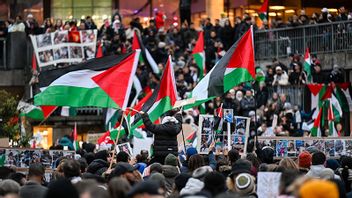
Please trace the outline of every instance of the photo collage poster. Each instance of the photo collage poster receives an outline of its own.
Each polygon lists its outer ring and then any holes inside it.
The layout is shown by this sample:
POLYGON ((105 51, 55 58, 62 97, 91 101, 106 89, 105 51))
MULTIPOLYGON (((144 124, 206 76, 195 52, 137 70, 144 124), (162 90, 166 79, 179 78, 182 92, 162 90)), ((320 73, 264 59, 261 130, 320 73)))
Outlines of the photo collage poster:
POLYGON ((129 142, 126 143, 118 144, 116 148, 116 153, 118 153, 122 151, 126 153, 130 156, 134 156, 133 155, 132 149, 129 142))
POLYGON ((60 63, 76 63, 95 58, 96 47, 97 37, 97 30, 86 30, 71 32, 66 30, 64 31, 58 31, 53 33, 49 33, 37 35, 30 35, 33 46, 38 64, 39 67, 43 67, 60 63))
POLYGON ((33 163, 42 163, 46 169, 55 169, 59 159, 60 160, 63 157, 70 159, 74 159, 75 151, 54 150, 32 149, 26 149, 6 148, 1 148, 0 151, 0 156, 5 156, 3 164, 5 165, 3 166, 15 166, 18 168, 29 168, 29 165, 33 163))
POLYGON ((345 155, 352 156, 352 139, 329 139, 315 138, 285 139, 284 138, 276 139, 260 138, 259 136, 258 142, 262 147, 267 146, 271 147, 275 153, 275 157, 292 157, 296 158, 302 152, 313 148, 325 153, 327 157, 339 157, 345 155))
POLYGON ((208 148, 212 142, 215 142, 215 149, 222 151, 226 148, 229 150, 233 148, 239 149, 240 153, 245 153, 246 151, 247 140, 249 135, 249 130, 250 118, 237 116, 233 116, 233 110, 223 109, 223 121, 218 121, 217 118, 212 115, 200 115, 197 136, 197 142, 197 149, 200 153, 204 154, 209 152, 208 148))

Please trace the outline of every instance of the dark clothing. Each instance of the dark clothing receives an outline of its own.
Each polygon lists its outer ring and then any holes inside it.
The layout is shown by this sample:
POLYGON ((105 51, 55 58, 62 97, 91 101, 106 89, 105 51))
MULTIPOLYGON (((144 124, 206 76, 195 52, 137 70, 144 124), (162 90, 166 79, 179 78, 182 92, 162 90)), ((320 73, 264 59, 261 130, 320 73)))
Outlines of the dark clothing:
POLYGON ((188 25, 192 24, 191 23, 191 0, 180 0, 179 2, 180 16, 181 24, 183 24, 186 20, 188 25))
POLYGON ((328 83, 328 79, 326 75, 323 73, 322 72, 318 73, 313 72, 312 74, 313 82, 316 83, 328 83))
POLYGON ((269 95, 268 90, 265 86, 262 90, 258 90, 256 94, 257 109, 258 108, 259 108, 264 105, 264 107, 267 103, 269 95))
POLYGON ((46 196, 47 188, 33 181, 30 181, 25 184, 25 185, 20 188, 19 195, 22 198, 43 198, 46 196))
POLYGON ((226 26, 220 30, 220 34, 219 35, 222 42, 224 46, 224 50, 226 51, 230 48, 234 41, 233 38, 234 40, 234 29, 230 26, 226 26))
POLYGON ((296 72, 292 72, 289 77, 289 81, 291 85, 300 85, 304 84, 305 78, 305 76, 303 72, 298 73, 296 72))
POLYGON ((244 97, 241 101, 241 107, 243 116, 249 117, 248 116, 250 111, 254 111, 256 106, 255 101, 253 97, 247 98, 249 97, 244 97))
POLYGON ((223 104, 223 108, 226 109, 233 109, 233 114, 235 115, 239 115, 240 111, 240 104, 238 100, 230 98, 225 98, 223 104))
MULTIPOLYGON (((166 157, 169 153, 173 154, 177 156, 178 152, 178 148, 177 137, 182 128, 182 115, 178 113, 174 116, 178 122, 178 123, 171 121, 165 122, 167 123, 157 125, 152 123, 147 113, 143 113, 142 116, 143 121, 146 128, 146 129, 154 134, 154 155, 157 159, 158 158, 166 157)), ((159 162, 163 164, 163 161, 159 162)))
POLYGON ((100 159, 96 159, 91 163, 90 163, 87 169, 87 172, 98 175, 102 176, 100 175, 103 173, 108 169, 109 165, 107 161, 100 159))

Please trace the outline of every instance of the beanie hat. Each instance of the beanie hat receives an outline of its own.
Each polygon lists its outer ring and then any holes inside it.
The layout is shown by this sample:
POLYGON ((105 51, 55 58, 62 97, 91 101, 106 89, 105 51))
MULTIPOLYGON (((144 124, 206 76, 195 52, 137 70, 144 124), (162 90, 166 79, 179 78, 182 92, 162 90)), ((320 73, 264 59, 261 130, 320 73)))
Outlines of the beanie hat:
POLYGON ((47 193, 46 194, 46 198, 63 198, 61 197, 70 198, 79 198, 79 194, 75 187, 73 186, 69 180, 65 180, 63 179, 61 180, 57 180, 49 184, 47 193))
POLYGON ((203 166, 201 167, 200 167, 195 170, 194 171, 192 175, 192 177, 200 180, 204 180, 205 175, 208 173, 212 172, 214 170, 209 166, 203 166))
POLYGON ((204 189, 208 190, 208 191, 212 192, 213 196, 214 194, 218 194, 225 191, 225 178, 221 173, 215 172, 211 172, 207 174, 206 173, 204 180, 204 189))
POLYGON ((236 192, 238 192, 241 196, 248 195, 254 192, 255 192, 255 183, 254 179, 250 174, 246 173, 242 173, 238 175, 235 180, 235 188, 236 192))
POLYGON ((338 198, 339 196, 338 188, 337 185, 332 182, 324 180, 312 180, 303 184, 299 191, 299 194, 301 198, 338 198))
POLYGON ((187 149, 186 152, 187 157, 191 157, 191 156, 196 154, 198 153, 196 149, 196 148, 191 147, 187 149))
POLYGON ((234 175, 232 176, 242 173, 249 173, 250 175, 251 171, 251 164, 248 160, 242 159, 240 159, 238 160, 234 163, 232 167, 232 171, 231 175, 234 175))
POLYGON ((177 157, 174 155, 170 153, 170 154, 167 155, 164 161, 164 164, 167 165, 178 166, 178 164, 177 157))
POLYGON ((303 153, 300 153, 298 157, 298 161, 299 167, 305 168, 309 168, 311 164, 312 160, 312 157, 310 153, 306 152, 301 152, 303 153))

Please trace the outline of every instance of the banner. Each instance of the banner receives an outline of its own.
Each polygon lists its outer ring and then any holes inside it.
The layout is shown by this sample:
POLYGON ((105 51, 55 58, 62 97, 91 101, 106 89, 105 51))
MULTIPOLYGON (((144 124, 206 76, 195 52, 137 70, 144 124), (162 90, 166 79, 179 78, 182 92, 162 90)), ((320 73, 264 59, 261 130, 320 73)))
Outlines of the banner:
POLYGON ((95 57, 97 36, 97 30, 86 30, 70 32, 66 30, 67 31, 59 31, 52 33, 42 34, 34 36, 35 35, 30 35, 33 46, 38 63, 39 67, 43 67, 60 63, 75 63, 80 62, 91 59, 95 57))
POLYGON ((3 159, 2 166, 14 166, 18 168, 29 168, 29 165, 33 163, 42 163, 45 168, 48 169, 55 169, 58 161, 60 159, 63 157, 71 159, 74 159, 75 151, 52 150, 36 149, 26 149, 6 148, 0 148, 0 158, 3 159))
POLYGON ((275 157, 281 158, 285 157, 289 157, 296 158, 301 152, 313 149, 315 149, 325 153, 327 157, 340 157, 344 155, 352 156, 352 138, 334 138, 330 137, 324 138, 302 137, 258 137, 258 142, 262 147, 267 146, 271 147, 275 153, 275 157))

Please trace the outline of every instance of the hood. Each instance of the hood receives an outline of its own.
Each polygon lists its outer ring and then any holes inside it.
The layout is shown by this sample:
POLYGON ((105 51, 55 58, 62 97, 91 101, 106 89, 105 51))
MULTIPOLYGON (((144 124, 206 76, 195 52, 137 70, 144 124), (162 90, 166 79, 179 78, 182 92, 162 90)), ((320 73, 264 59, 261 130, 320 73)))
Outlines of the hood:
POLYGON ((163 175, 167 178, 171 178, 176 177, 179 173, 180 175, 180 172, 178 168, 179 167, 168 165, 163 165, 162 170, 163 175))
POLYGON ((315 178, 319 178, 321 173, 325 168, 324 165, 312 165, 310 168, 309 173, 308 171, 307 176, 313 177, 315 178))
POLYGON ((109 165, 107 161, 100 159, 95 159, 92 163, 91 161, 91 165, 90 163, 87 169, 87 172, 94 174, 96 174, 97 171, 103 168, 105 168, 109 167, 109 165))
POLYGON ((203 182, 199 180, 194 178, 190 178, 186 184, 186 186, 180 191, 180 195, 193 195, 199 192, 203 189, 204 186, 204 182, 203 182))

